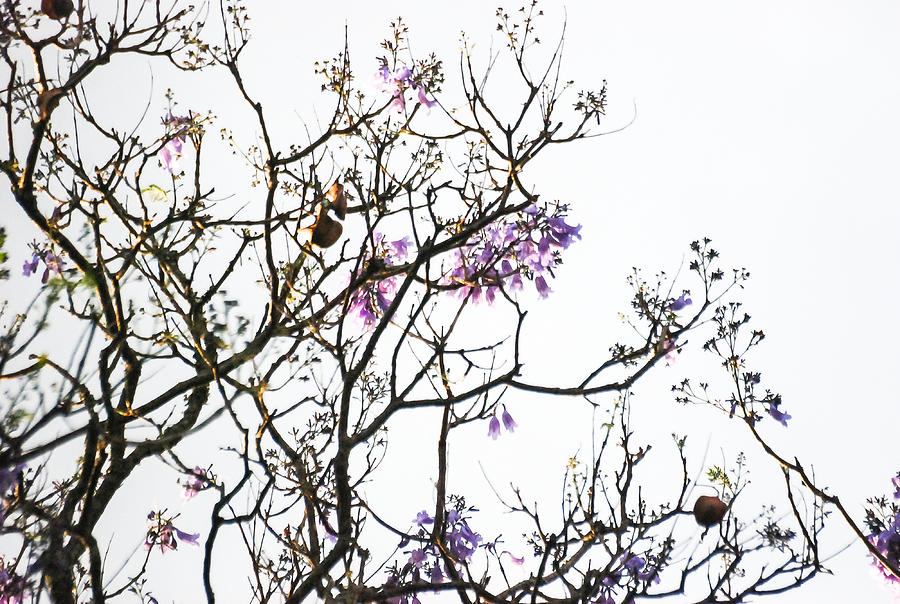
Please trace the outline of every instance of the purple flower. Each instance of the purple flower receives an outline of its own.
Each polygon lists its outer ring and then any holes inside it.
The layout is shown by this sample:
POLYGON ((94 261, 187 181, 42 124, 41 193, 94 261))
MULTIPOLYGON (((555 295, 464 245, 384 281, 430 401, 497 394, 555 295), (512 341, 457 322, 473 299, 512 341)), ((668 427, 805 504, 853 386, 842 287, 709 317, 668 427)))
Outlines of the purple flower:
POLYGON ((497 440, 500 435, 500 422, 495 415, 490 420, 489 426, 489 430, 488 434, 493 440, 497 440))
POLYGON ((434 520, 428 513, 428 512, 424 510, 418 513, 415 521, 418 526, 423 527, 427 524, 433 524, 434 520))
POLYGON ((893 478, 892 482, 895 488, 894 499, 900 499, 900 472, 898 475, 893 478))
POLYGON ((686 298, 687 294, 683 293, 679 298, 671 303, 667 306, 667 310, 671 311, 676 312, 681 310, 687 306, 692 304, 692 299, 687 297, 686 298))
POLYGON ((431 583, 436 584, 443 583, 445 578, 440 566, 438 562, 435 562, 430 572, 430 577, 431 583))
POLYGON ((177 170, 177 160, 181 157, 183 144, 186 140, 188 129, 191 124, 191 116, 174 116, 167 114, 162 120, 162 124, 173 132, 172 136, 160 150, 161 162, 166 171, 172 174, 177 170))
POLYGON ((155 546, 159 547, 163 554, 168 550, 176 550, 179 540, 195 546, 198 546, 199 533, 188 533, 179 529, 172 524, 171 519, 164 519, 160 512, 152 512, 147 516, 153 526, 148 530, 143 547, 148 550, 155 546))
POLYGON ((410 551, 409 564, 410 564, 417 568, 421 567, 424 562, 426 558, 425 551, 421 548, 410 551))
POLYGON ((643 568, 646 563, 645 559, 639 556, 634 555, 629 552, 626 556, 624 567, 633 574, 643 568))
POLYGON ((193 469, 189 478, 182 483, 185 489, 184 494, 185 499, 191 499, 201 491, 209 488, 212 484, 208 477, 208 471, 198 466, 193 469))
POLYGON ((420 103, 429 109, 438 103, 434 100, 428 100, 426 96, 426 91, 424 86, 418 86, 418 99, 420 103))
POLYGON ((507 555, 512 563, 518 566, 522 566, 524 564, 525 560, 524 556, 520 557, 517 557, 507 550, 505 550, 501 553, 507 555))
POLYGON ((535 279, 535 286, 539 295, 543 298, 547 298, 551 290, 551 289, 542 275, 538 275, 535 279))
POLYGON ((58 275, 60 275, 64 266, 64 260, 50 251, 46 251, 43 259, 46 267, 42 276, 42 283, 46 283, 51 272, 54 272, 58 275))
POLYGON ((39 261, 39 257, 37 253, 34 253, 32 257, 31 261, 26 261, 23 266, 23 276, 29 276, 36 272, 38 265, 39 261))
POLYGON ((447 540, 449 548, 454 557, 460 560, 469 560, 474 552, 482 541, 480 534, 472 532, 464 520, 458 527, 447 533, 447 540))
POLYGON ((454 509, 449 511, 447 518, 447 522, 451 525, 455 524, 459 521, 460 517, 458 511, 454 509))
POLYGON ((777 396, 769 403, 768 412, 776 421, 780 422, 783 426, 787 427, 787 422, 792 416, 779 410, 778 407, 781 402, 781 396, 777 396))
POLYGON ((25 593, 26 586, 24 578, 11 570, 14 565, 6 565, 4 560, 0 558, 0 590, 0 604, 21 604, 25 593))
POLYGON ((510 432, 514 432, 514 430, 518 425, 509 413, 504 404, 502 416, 502 421, 505 428, 510 432))

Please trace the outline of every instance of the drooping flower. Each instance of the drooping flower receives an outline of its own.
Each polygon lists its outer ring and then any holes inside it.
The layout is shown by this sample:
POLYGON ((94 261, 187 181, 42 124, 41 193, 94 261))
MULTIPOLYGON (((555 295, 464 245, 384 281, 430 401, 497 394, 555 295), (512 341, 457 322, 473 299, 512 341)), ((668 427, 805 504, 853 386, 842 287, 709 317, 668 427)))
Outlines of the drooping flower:
POLYGON ((900 499, 900 472, 898 475, 892 478, 892 482, 895 488, 894 499, 900 499))
POLYGON ((178 166, 178 161, 182 154, 183 145, 186 140, 189 128, 192 122, 191 116, 175 116, 168 114, 162 118, 162 124, 168 128, 170 138, 160 150, 161 163, 168 173, 174 174, 178 166))
POLYGON ((510 432, 514 432, 514 430, 517 426, 517 424, 508 411, 504 405, 503 407, 502 420, 504 427, 510 432))
POLYGON ((501 431, 500 426, 500 422, 495 415, 490 419, 488 435, 494 440, 498 440, 497 439, 500 435, 501 431))
POLYGON ((199 533, 188 533, 179 529, 173 525, 171 519, 164 518, 161 512, 152 512, 147 515, 151 525, 147 533, 144 544, 144 549, 149 550, 157 545, 163 554, 168 550, 176 550, 179 540, 187 543, 191 545, 198 546, 199 533))
POLYGON ((542 298, 546 298, 551 292, 551 290, 545 279, 542 275, 535 276, 535 286, 539 294, 542 298))
POLYGON ((184 498, 190 500, 201 491, 211 487, 213 483, 210 478, 208 470, 197 466, 191 472, 188 479, 186 479, 181 483, 184 488, 184 498))
POLYGON ((517 557, 508 550, 503 550, 502 555, 507 555, 512 563, 518 566, 522 566, 525 561, 525 556, 517 557))
POLYGON ((778 407, 781 403, 781 398, 779 394, 770 402, 767 410, 768 414, 787 428, 787 421, 791 419, 792 416, 779 410, 778 407))
POLYGON ((683 293, 679 298, 675 300, 667 306, 667 310, 674 312, 680 311, 687 306, 692 304, 691 298, 688 298, 686 293, 683 293))

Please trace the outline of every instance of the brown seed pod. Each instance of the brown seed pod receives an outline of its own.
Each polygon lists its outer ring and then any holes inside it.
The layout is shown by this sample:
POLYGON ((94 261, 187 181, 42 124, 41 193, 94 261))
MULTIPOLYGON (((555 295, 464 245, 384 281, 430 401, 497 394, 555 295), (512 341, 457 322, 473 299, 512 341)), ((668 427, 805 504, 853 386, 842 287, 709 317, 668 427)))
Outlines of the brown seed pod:
POLYGON ((320 206, 316 221, 313 225, 302 230, 310 233, 310 242, 314 245, 323 248, 329 247, 338 241, 342 232, 342 225, 329 216, 322 206, 320 206))
POLYGON ((42 0, 41 5, 42 12, 51 19, 62 20, 70 16, 74 9, 74 5, 72 0, 42 0))
POLYGON ((724 517, 728 507, 726 503, 716 496, 700 496, 695 503, 693 513, 698 524, 705 527, 710 527, 720 522, 724 517))
POLYGON ((335 182, 326 193, 326 197, 331 203, 336 215, 340 220, 344 220, 346 216, 347 206, 347 201, 343 191, 345 187, 337 182, 335 182))

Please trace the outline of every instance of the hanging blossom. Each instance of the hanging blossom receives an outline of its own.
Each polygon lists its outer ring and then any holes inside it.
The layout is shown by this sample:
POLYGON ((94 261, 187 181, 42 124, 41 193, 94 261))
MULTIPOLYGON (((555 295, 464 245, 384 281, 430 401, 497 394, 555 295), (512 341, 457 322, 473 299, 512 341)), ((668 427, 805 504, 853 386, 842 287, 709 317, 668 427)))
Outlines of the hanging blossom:
POLYGON ((168 550, 176 550, 179 541, 187 543, 191 545, 198 546, 199 533, 188 533, 181 530, 174 526, 171 518, 164 518, 161 512, 150 512, 147 517, 150 524, 144 544, 144 549, 148 550, 157 545, 163 554, 168 550))
MULTIPOLYGON (((513 418, 504 405, 503 408, 503 412, 501 417, 503 425, 508 432, 512 433, 518 425, 513 418)), ((489 423, 489 430, 488 434, 493 440, 497 440, 501 433, 500 425, 500 421, 494 414, 489 423)))
MULTIPOLYGON (((872 563, 880 572, 891 587, 900 595, 900 579, 896 575, 900 570, 900 511, 897 511, 897 506, 892 506, 893 516, 889 524, 878 520, 874 520, 874 515, 870 515, 873 520, 867 520, 870 527, 874 532, 867 537, 869 541, 888 562, 891 568, 887 568, 880 560, 872 556, 872 563)), ((900 500, 900 473, 891 480, 895 489, 894 498, 900 500)))
MULTIPOLYGON (((363 325, 365 329, 371 329, 376 323, 379 317, 388 311, 400 282, 400 276, 393 276, 381 279, 368 280, 350 294, 348 314, 356 317, 363 325)), ((407 257, 411 243, 407 237, 398 240, 388 241, 383 234, 376 232, 373 236, 375 244, 375 256, 383 260, 385 266, 392 266, 402 263, 407 257)), ((357 278, 360 273, 354 273, 351 277, 351 281, 357 278)), ((365 266, 369 257, 368 254, 361 264, 365 266)))
POLYGON ((53 251, 47 244, 39 244, 33 241, 30 245, 32 252, 32 258, 24 263, 22 274, 27 277, 36 273, 41 263, 44 265, 44 269, 41 280, 45 284, 47 283, 51 274, 61 275, 65 265, 64 259, 53 251))
POLYGON ((178 160, 182 155, 183 145, 186 141, 189 128, 192 123, 192 118, 190 113, 186 116, 175 116, 167 113, 162 119, 162 123, 167 129, 171 138, 168 141, 159 151, 162 165, 170 174, 174 174, 178 166, 178 160))
POLYGON ((692 299, 688 297, 686 293, 683 293, 679 298, 675 300, 666 307, 666 309, 672 312, 676 312, 682 310, 687 306, 692 304, 692 299))
POLYGON ((25 595, 26 589, 26 584, 25 579, 14 571, 15 566, 15 562, 7 563, 4 557, 0 557, 0 604, 21 604, 25 595))
POLYGON ((188 478, 182 479, 178 481, 185 489, 183 495, 185 499, 190 500, 201 491, 210 488, 214 485, 215 476, 207 469, 197 466, 188 474, 188 478))
POLYGON ((467 297, 476 304, 482 299, 492 305, 501 286, 511 291, 518 291, 524 288, 523 276, 531 279, 540 298, 545 298, 552 292, 547 279, 553 276, 552 269, 562 261, 559 253, 580 238, 581 225, 573 226, 567 223, 564 214, 565 206, 556 206, 551 210, 533 204, 517 215, 508 217, 483 229, 474 235, 467 245, 451 253, 449 265, 445 270, 444 282, 449 285, 456 285, 459 297, 467 297))
POLYGON ((410 89, 415 91, 419 103, 429 109, 437 104, 435 100, 429 100, 427 91, 423 83, 417 82, 410 68, 402 65, 392 71, 388 68, 386 64, 382 64, 376 75, 376 81, 379 91, 392 95, 391 110, 399 114, 406 110, 405 90, 410 89))
POLYGON ((767 411, 769 415, 784 426, 787 427, 787 421, 791 419, 793 416, 783 412, 778 408, 781 404, 781 395, 776 395, 768 401, 768 407, 767 411))
MULTIPOLYGON (((419 541, 414 549, 403 551, 407 556, 406 563, 399 569, 395 568, 390 570, 390 575, 383 587, 386 589, 400 585, 401 580, 422 584, 427 576, 427 582, 436 585, 444 582, 446 576, 441 564, 446 565, 443 553, 434 543, 430 542, 430 529, 425 527, 434 524, 434 520, 426 510, 419 512, 413 522, 417 528, 415 535, 419 541)), ((470 561, 477 548, 482 546, 483 537, 471 529, 466 518, 456 509, 450 509, 446 516, 445 549, 458 564, 470 561)), ((385 599, 391 604, 415 604, 420 600, 414 595, 398 596, 385 599)), ((410 538, 404 538, 398 547, 404 547, 410 543, 410 538)))

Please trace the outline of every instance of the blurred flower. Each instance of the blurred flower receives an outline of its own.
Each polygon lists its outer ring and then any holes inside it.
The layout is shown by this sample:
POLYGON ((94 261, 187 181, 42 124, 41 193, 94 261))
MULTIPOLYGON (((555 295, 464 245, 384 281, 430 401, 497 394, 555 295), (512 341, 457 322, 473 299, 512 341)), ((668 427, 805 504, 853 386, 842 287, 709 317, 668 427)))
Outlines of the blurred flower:
POLYGON ((504 427, 510 432, 514 432, 514 430, 518 425, 509 413, 504 405, 503 407, 502 420, 504 427))
POLYGON ((171 137, 163 146, 159 151, 162 161, 163 167, 172 175, 177 169, 178 160, 182 154, 183 145, 186 140, 188 130, 192 122, 190 115, 186 116, 175 116, 168 114, 162 118, 162 124, 167 127, 167 131, 171 137))
POLYGON ((163 554, 168 550, 176 550, 179 540, 195 546, 199 545, 198 541, 199 537, 199 533, 188 533, 179 529, 172 524, 171 519, 164 519, 160 512, 152 512, 148 514, 148 518, 151 522, 151 527, 148 531, 145 539, 144 546, 145 550, 150 550, 154 546, 158 546, 163 554))
POLYGON ((781 403, 781 396, 777 395, 769 404, 768 411, 769 415, 786 427, 787 427, 787 421, 792 418, 792 416, 779 410, 778 407, 781 403))
POLYGON ((507 550, 504 550, 501 555, 506 554, 512 563, 518 566, 522 566, 524 564, 525 560, 524 556, 520 557, 517 557, 507 550))
POLYGON ((212 482, 208 473, 208 470, 197 466, 189 473, 190 478, 186 479, 181 483, 185 489, 184 494, 185 499, 191 499, 201 491, 206 489, 212 486, 212 482))
POLYGON ((37 253, 34 253, 32 257, 31 261, 26 261, 23 266, 23 276, 29 276, 34 273, 37 269, 39 261, 39 257, 37 253))
POLYGON ((13 571, 15 564, 6 564, 5 559, 0 556, 0 604, 21 604, 25 594, 26 584, 24 578, 13 571))
POLYGON ((490 420, 489 426, 489 430, 488 434, 494 441, 499 437, 501 432, 500 427, 500 422, 495 415, 490 420))
POLYGON ((667 306, 667 310, 671 311, 676 312, 681 310, 687 306, 692 304, 691 298, 686 298, 687 294, 682 294, 679 298, 671 303, 667 306))

